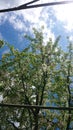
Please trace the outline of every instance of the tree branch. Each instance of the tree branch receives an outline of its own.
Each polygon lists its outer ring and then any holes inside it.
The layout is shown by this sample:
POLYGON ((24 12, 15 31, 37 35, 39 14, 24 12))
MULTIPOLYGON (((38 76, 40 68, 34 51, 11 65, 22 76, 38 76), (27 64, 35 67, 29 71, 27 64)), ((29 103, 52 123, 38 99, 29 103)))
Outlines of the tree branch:
MULTIPOLYGON (((70 80, 70 67, 68 65, 68 71, 67 80, 67 84, 69 95, 68 104, 69 108, 71 104, 71 97, 70 84, 69 86, 70 80)), ((71 111, 70 109, 68 114, 70 115, 68 117, 66 130, 70 130, 69 129, 71 118, 71 111)))
MULTIPOLYGON (((28 97, 27 97, 25 89, 24 78, 23 74, 21 74, 21 79, 24 92, 25 96, 26 104, 31 105, 31 104, 28 97)), ((34 112, 33 108, 29 109, 32 111, 33 115, 35 115, 35 110, 34 112)), ((19 68, 21 68, 20 61, 19 63, 19 68)))
MULTIPOLYGON (((31 105, 30 101, 29 100, 29 99, 25 93, 25 95, 26 103, 29 105, 31 105)), ((25 92, 25 88, 23 75, 22 74, 21 78, 24 91, 25 92)), ((34 116, 35 114, 35 112, 32 107, 31 110, 33 114, 34 116)))
POLYGON ((41 94, 40 105, 42 105, 43 97, 46 84, 47 72, 48 71, 44 72, 43 73, 43 80, 42 93, 41 94))
POLYGON ((7 119, 7 123, 8 122, 13 126, 15 130, 20 130, 20 129, 16 127, 14 123, 7 119))

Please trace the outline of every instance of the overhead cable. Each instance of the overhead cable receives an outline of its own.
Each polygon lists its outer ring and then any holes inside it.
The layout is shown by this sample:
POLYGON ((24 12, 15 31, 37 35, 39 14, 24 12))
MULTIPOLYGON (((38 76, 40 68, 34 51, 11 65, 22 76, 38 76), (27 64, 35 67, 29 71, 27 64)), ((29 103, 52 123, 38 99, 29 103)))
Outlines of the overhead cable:
POLYGON ((7 12, 20 10, 27 9, 36 8, 40 7, 51 6, 60 5, 73 3, 73 0, 69 0, 65 1, 67 0, 58 2, 52 2, 40 4, 36 4, 30 5, 33 3, 39 1, 37 0, 33 1, 32 1, 28 3, 24 4, 21 5, 16 7, 6 9, 2 9, 1 8, 0 13, 7 12))
POLYGON ((5 104, 1 103, 3 104, 0 103, 0 107, 6 107, 11 108, 9 107, 13 108, 11 107, 16 108, 24 108, 31 109, 29 108, 39 109, 43 109, 56 110, 67 110, 65 111, 73 110, 73 107, 50 107, 46 106, 32 105, 27 105, 13 104, 5 104))

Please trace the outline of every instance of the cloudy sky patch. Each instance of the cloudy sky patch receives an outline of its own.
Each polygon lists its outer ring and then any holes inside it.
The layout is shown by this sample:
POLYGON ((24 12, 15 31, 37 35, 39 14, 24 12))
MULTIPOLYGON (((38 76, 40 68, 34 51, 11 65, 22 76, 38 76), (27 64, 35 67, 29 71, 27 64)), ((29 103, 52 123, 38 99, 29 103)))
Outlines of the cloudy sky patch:
MULTIPOLYGON (((38 29, 42 26, 44 26, 44 33, 45 41, 46 41, 50 38, 48 37, 52 37, 53 40, 59 35, 63 36, 63 42, 65 37, 66 38, 67 35, 72 36, 73 34, 73 19, 72 15, 73 9, 73 3, 65 5, 60 5, 54 6, 37 8, 24 10, 13 12, 5 13, 1 13, 0 16, 0 33, 3 37, 4 38, 8 41, 13 43, 14 46, 16 41, 17 43, 17 48, 19 44, 21 49, 22 48, 24 43, 22 42, 25 40, 20 40, 18 39, 23 39, 23 35, 26 33, 30 34, 31 33, 32 35, 32 28, 34 27, 38 29), (6 30, 8 33, 8 36, 6 35, 5 34, 6 30), (14 35, 15 33, 15 39, 14 37, 13 33, 14 35), (10 33, 11 35, 10 37, 9 35, 10 33), (18 43, 21 42, 20 44, 18 43)), ((19 1, 17 0, 12 0, 14 1, 8 0, 3 0, 1 1, 0 2, 0 9, 7 8, 15 7, 28 2, 32 0, 25 0, 25 3, 24 0, 19 1)), ((58 1, 58 2, 61 0, 46 0, 45 3, 49 2, 53 2, 58 1)), ((40 1, 33 3, 35 4, 44 3, 44 0, 38 0, 40 1)))

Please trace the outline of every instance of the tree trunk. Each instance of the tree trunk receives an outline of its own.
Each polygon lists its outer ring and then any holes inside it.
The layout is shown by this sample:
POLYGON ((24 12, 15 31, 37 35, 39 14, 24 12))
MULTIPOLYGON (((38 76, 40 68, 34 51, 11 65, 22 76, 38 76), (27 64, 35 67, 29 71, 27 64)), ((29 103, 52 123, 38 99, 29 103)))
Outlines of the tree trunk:
POLYGON ((1 128, 1 124, 0 126, 0 130, 3 130, 1 128))
MULTIPOLYGON (((69 64, 68 69, 67 82, 68 86, 67 84, 69 96, 68 103, 69 108, 71 105, 71 97, 70 84, 70 66, 69 64)), ((66 130, 69 130, 71 119, 71 111, 70 109, 68 114, 70 115, 68 117, 66 130)))
MULTIPOLYGON (((36 112, 34 119, 34 130, 38 130, 38 119, 39 121, 38 117, 38 113, 40 112, 36 112)), ((36 111, 37 111, 37 110, 36 109, 36 111)))
MULTIPOLYGON (((70 115, 68 117, 66 130, 69 130, 71 119, 71 111, 70 109, 68 114, 70 115)), ((69 94, 68 106, 71 107, 71 103, 70 105, 71 101, 71 94, 69 94)))
POLYGON ((69 116, 67 121, 67 125, 66 130, 69 130, 71 120, 71 116, 70 113, 72 112, 69 112, 69 116))

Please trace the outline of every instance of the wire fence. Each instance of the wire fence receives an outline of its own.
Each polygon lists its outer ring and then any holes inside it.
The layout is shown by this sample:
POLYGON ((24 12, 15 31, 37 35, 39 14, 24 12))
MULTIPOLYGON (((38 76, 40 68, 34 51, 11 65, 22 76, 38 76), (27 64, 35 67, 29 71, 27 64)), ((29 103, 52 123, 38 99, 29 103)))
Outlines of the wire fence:
POLYGON ((51 107, 45 106, 33 105, 26 105, 14 104, 1 104, 0 102, 0 107, 12 107, 16 108, 14 107, 19 108, 24 108, 31 109, 29 108, 41 109, 45 109, 58 110, 67 110, 65 111, 73 110, 73 107, 51 107))

